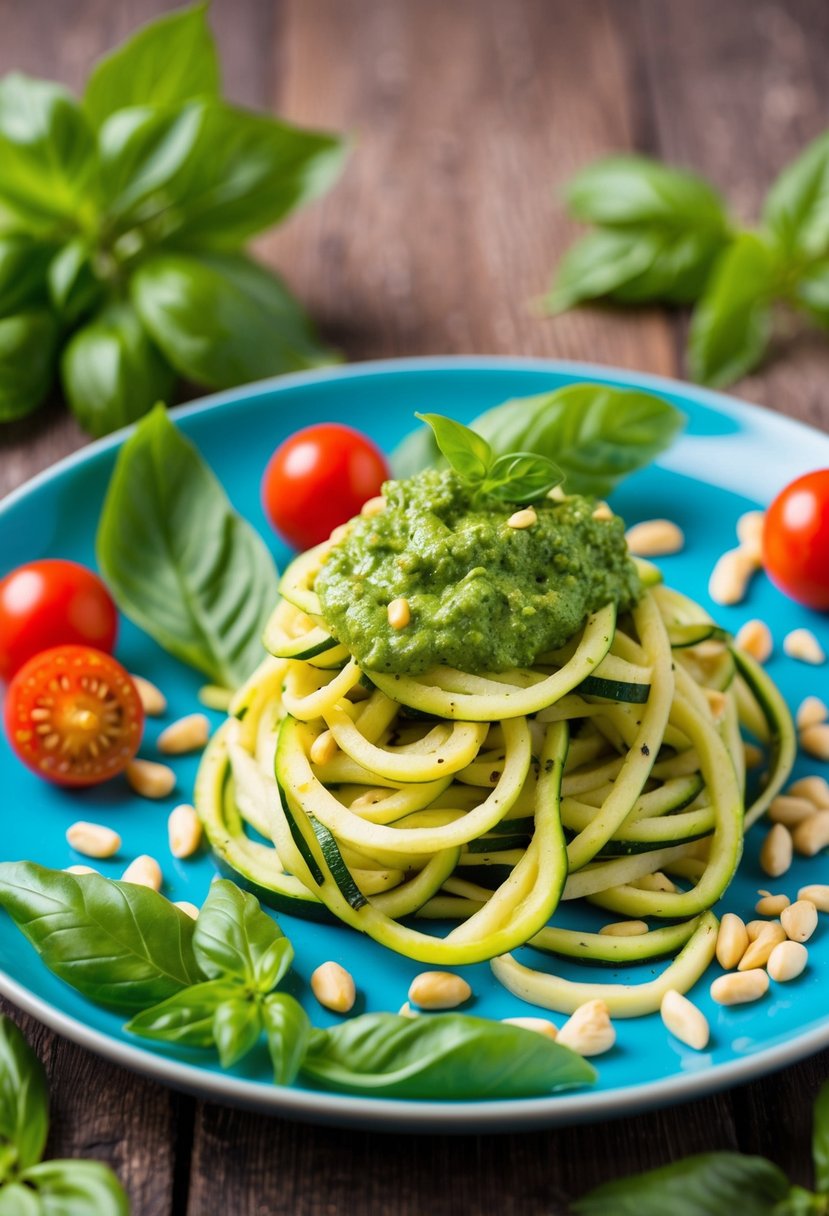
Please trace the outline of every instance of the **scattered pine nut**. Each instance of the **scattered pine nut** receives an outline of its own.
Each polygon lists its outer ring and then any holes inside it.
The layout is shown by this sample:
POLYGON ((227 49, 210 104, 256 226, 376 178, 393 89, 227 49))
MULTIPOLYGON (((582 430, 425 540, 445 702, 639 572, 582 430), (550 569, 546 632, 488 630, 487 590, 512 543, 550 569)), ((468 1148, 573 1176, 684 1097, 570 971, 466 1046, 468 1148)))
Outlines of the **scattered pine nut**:
POLYGON ((758 968, 754 970, 730 973, 719 977, 712 982, 710 989, 711 998, 718 1004, 728 1006, 752 1002, 760 998, 769 990, 769 977, 766 971, 758 968))
POLYGON ((125 776, 132 789, 141 796, 150 799, 161 799, 166 797, 175 789, 176 779, 175 773, 169 766, 152 761, 136 758, 129 762, 125 769, 125 776))
POLYGON ((356 999, 356 989, 353 976, 336 961, 327 961, 316 968, 311 977, 311 988, 318 1002, 325 1008, 338 1013, 346 1013, 352 1009, 356 999))
POLYGON ((744 763, 747 769, 753 769, 759 766, 764 760, 764 754, 761 748, 749 742, 743 742, 744 763))
POLYGON ((121 881, 148 887, 156 891, 160 891, 163 880, 162 872, 158 862, 152 857, 148 855, 139 855, 127 867, 121 877, 121 881))
POLYGON ((614 519, 614 513, 608 504, 602 501, 598 503, 592 514, 592 519, 602 522, 608 521, 614 519))
POLYGON ((525 529, 534 526, 537 522, 537 514, 532 506, 515 511, 507 520, 507 526, 514 529, 519 530, 525 529))
POLYGON ((774 878, 779 877, 786 873, 792 865, 793 845, 792 835, 786 826, 780 823, 774 823, 767 835, 762 845, 759 858, 761 867, 765 873, 774 878))
POLYGON ((363 505, 360 512, 363 517, 370 518, 383 513, 386 508, 386 503, 385 499, 381 494, 368 499, 363 505))
POLYGON ((455 1008, 469 999, 472 993, 468 982, 457 974, 441 971, 421 972, 411 983, 408 993, 409 1001, 421 1008, 430 1010, 455 1008))
POLYGON ((200 911, 199 907, 190 901, 178 901, 173 905, 176 907, 186 915, 195 921, 197 919, 200 911))
POLYGON ((314 765, 324 765, 333 760, 338 750, 338 746, 334 737, 330 730, 323 730, 313 741, 309 750, 309 758, 314 765))
POLYGON ((190 857, 198 850, 202 840, 203 829, 201 821, 194 807, 188 804, 181 804, 173 809, 168 818, 168 836, 171 853, 176 859, 184 859, 190 857))
POLYGON ((768 816, 772 822, 783 824, 788 827, 793 827, 815 813, 815 804, 807 798, 788 795, 779 795, 773 799, 769 807, 768 816))
POLYGON ((541 1034, 554 1040, 557 1039, 558 1031, 556 1026, 550 1021, 541 1017, 523 1016, 517 1016, 500 1019, 505 1024, 512 1025, 541 1034))
POLYGON ((811 900, 799 899, 780 914, 781 924, 788 938, 793 941, 802 943, 810 939, 817 927, 818 921, 817 907, 811 900))
POLYGON ((411 618, 411 611, 409 603, 407 599, 403 597, 399 597, 390 602, 387 607, 387 615, 389 624, 392 628, 397 630, 402 629, 409 625, 411 618))
POLYGON ((672 521, 667 519, 654 519, 641 522, 630 527, 625 534, 628 549, 631 554, 645 558, 670 555, 683 550, 685 539, 682 529, 672 521))
POLYGON ((100 872, 89 866, 80 864, 76 864, 64 868, 64 872, 79 876, 94 874, 98 874, 100 872))
POLYGON ((674 989, 667 991, 663 996, 660 1009, 662 1019, 669 1032, 682 1042, 696 1050, 703 1051, 708 1044, 710 1036, 709 1024, 703 1013, 686 997, 674 989))
POLYGON ((814 634, 808 629, 802 628, 791 631, 784 639, 783 645, 784 651, 789 657, 814 665, 819 665, 824 663, 826 659, 825 653, 814 634))
POLYGON ((717 603, 723 605, 732 605, 742 602, 745 598, 750 580, 757 567, 750 555, 742 547, 725 552, 715 565, 709 580, 708 590, 711 598, 717 603))
POLYGON ((790 906, 791 901, 787 895, 783 894, 774 894, 764 891, 760 891, 761 899, 755 904, 755 911, 761 916, 773 917, 780 916, 781 913, 790 906))
POLYGON ((197 692, 198 699, 206 708, 220 712, 228 712, 234 694, 230 690, 215 684, 204 684, 197 692))
POLYGON ((743 972, 765 966, 773 949, 778 943, 786 940, 786 934, 780 922, 767 922, 755 940, 751 942, 743 957, 739 962, 737 970, 743 972))
POLYGON ((829 724, 821 723, 804 728, 800 731, 799 740, 802 749, 815 758, 825 761, 829 761, 829 724))
POLYGON ((829 913, 829 885, 823 884, 812 884, 801 888, 798 892, 798 900, 807 900, 813 903, 818 911, 829 913))
POLYGON ((829 811, 819 811, 796 826, 793 833, 793 839, 794 847, 798 853, 804 856, 812 857, 829 846, 829 811))
POLYGON ((827 721, 829 711, 823 701, 815 696, 807 696, 801 703, 796 712, 795 721, 798 730, 827 721))
POLYGON ((131 677, 146 715, 152 717, 162 716, 167 711, 167 700, 161 691, 151 682, 145 678, 133 673, 131 677))
POLYGON ((746 926, 740 917, 733 913, 725 913, 720 922, 716 946, 716 958, 725 971, 729 971, 737 967, 749 945, 749 937, 746 926))
POLYGON ((634 936, 643 935, 648 932, 648 926, 646 922, 641 920, 628 920, 630 921, 615 922, 604 925, 599 930, 599 935, 614 936, 634 936))
POLYGON ((762 561, 762 540, 765 517, 764 511, 755 510, 747 512, 739 517, 736 527, 736 532, 740 547, 753 562, 759 567, 762 561))
POLYGON ((170 724, 158 737, 157 746, 160 753, 168 755, 179 755, 201 750, 206 746, 209 738, 210 726, 206 714, 194 713, 185 716, 170 724))
POLYGON ((66 832, 66 839, 70 846, 77 852, 90 857, 102 859, 111 857, 116 854, 121 846, 121 837, 117 832, 103 825, 82 821, 78 821, 70 826, 66 832))
POLYGON ((773 651, 773 640, 771 632, 768 626, 764 621, 755 618, 746 622, 738 631, 735 637, 736 646, 759 663, 764 663, 770 658, 773 651))
POLYGON ((788 940, 776 945, 768 960, 767 967, 768 975, 777 982, 786 982, 798 977, 804 970, 808 961, 808 952, 806 947, 797 941, 788 940))
POLYGON ((829 809, 829 783, 821 776, 813 775, 799 779, 789 786, 787 794, 811 801, 817 809, 829 809))
POLYGON ((612 1048, 616 1040, 616 1032, 610 1019, 608 1005, 603 1000, 591 1000, 578 1007, 558 1032, 557 1042, 586 1057, 602 1054, 612 1048))

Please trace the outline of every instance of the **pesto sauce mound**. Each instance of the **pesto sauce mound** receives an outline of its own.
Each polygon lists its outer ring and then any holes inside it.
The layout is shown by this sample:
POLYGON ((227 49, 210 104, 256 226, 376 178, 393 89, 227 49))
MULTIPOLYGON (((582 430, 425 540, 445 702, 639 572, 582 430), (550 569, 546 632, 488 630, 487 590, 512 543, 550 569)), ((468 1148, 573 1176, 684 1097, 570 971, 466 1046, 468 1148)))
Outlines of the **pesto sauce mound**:
POLYGON ((526 529, 509 528, 507 520, 516 508, 491 502, 475 503, 454 472, 429 470, 406 480, 385 483, 386 511, 352 521, 346 537, 332 547, 314 583, 328 627, 368 671, 417 674, 439 663, 473 673, 531 665, 541 653, 561 647, 583 624, 587 615, 611 601, 626 611, 641 595, 641 583, 627 551, 621 518, 593 519, 595 501, 575 495, 534 504, 538 522, 526 529), (387 605, 399 596, 408 600, 412 621, 403 629, 393 629, 388 622, 387 605))

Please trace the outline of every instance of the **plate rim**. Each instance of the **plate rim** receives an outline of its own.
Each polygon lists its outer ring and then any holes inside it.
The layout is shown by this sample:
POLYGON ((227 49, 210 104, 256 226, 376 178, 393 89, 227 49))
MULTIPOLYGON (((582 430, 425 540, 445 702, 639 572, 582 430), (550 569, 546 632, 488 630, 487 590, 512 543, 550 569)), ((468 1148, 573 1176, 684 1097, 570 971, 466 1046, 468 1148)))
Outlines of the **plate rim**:
MULTIPOLYGON (((546 1126, 571 1125, 598 1117, 609 1119, 673 1103, 693 1100, 786 1067, 829 1046, 829 1017, 792 1039, 699 1071, 674 1074, 658 1081, 606 1091, 568 1091, 532 1098, 442 1102, 358 1096, 264 1084, 159 1055, 146 1047, 124 1043, 66 1013, 35 994, 0 967, 0 993, 54 1031, 107 1060, 166 1085, 234 1105, 309 1122, 391 1131, 506 1132, 546 1126)), ((538 371, 580 377, 585 380, 684 396, 722 415, 739 419, 761 417, 769 432, 818 436, 826 443, 828 436, 817 428, 763 406, 670 377, 597 363, 522 356, 453 354, 368 360, 272 377, 202 397, 170 410, 176 420, 199 416, 236 403, 305 385, 393 373, 489 371, 538 371)), ((135 422, 60 459, 20 485, 0 500, 0 520, 23 498, 72 469, 121 446, 135 429, 135 422)))

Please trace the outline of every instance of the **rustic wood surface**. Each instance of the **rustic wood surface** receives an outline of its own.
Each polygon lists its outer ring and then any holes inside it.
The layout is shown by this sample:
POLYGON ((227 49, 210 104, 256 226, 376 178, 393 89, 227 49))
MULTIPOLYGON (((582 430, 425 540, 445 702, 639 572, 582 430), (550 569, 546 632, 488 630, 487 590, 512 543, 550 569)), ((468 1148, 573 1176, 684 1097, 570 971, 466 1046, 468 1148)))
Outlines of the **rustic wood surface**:
MULTIPOLYGON (((488 352, 577 358, 681 376, 685 319, 653 310, 624 314, 594 308, 545 321, 531 307, 575 232, 555 194, 574 169, 607 151, 634 148, 691 165, 715 178, 745 219, 754 218, 768 181, 802 144, 825 127, 829 110, 829 6, 822 0, 396 0, 214 0, 212 18, 221 46, 227 91, 235 99, 305 123, 353 131, 356 148, 335 192, 258 244, 261 254, 283 270, 330 338, 352 359, 445 352, 488 352)), ((805 1185, 810 1180, 808 1133, 811 1100, 829 1071, 829 1052, 767 1079, 704 1100, 593 1127, 494 1137, 423 1137, 320 1129, 234 1111, 171 1092, 97 1059, 12 1010, 44 1057, 51 1081, 54 1117, 50 1152, 97 1156, 115 1166, 131 1194, 135 1216, 386 1214, 390 1216, 525 1216, 566 1213, 568 1201, 600 1181, 702 1150, 732 1148, 767 1154, 805 1185)), ((144 19, 173 6, 158 0, 0 0, 0 73, 13 69, 60 79, 78 90, 93 58, 144 19)), ((823 427, 829 426, 829 350, 824 340, 803 332, 779 347, 769 367, 736 387, 743 396, 823 427)), ((35 418, 0 430, 0 494, 85 441, 56 401, 35 418)))

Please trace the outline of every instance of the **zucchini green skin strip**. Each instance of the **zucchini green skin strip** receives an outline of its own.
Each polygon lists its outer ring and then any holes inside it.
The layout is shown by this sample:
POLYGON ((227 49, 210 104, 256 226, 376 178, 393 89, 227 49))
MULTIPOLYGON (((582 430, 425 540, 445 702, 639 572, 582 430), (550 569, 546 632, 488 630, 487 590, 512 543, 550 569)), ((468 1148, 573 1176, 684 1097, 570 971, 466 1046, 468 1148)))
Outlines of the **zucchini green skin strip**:
POLYGON ((280 595, 286 600, 302 611, 322 627, 326 626, 319 597, 311 588, 324 558, 330 547, 330 541, 324 542, 297 556, 284 570, 278 589, 280 595))
POLYGON ((597 962, 622 965, 672 954, 682 948, 698 927, 700 918, 698 917, 675 925, 663 926, 640 935, 619 936, 563 929, 553 925, 544 928, 526 944, 543 951, 587 962, 597 962))
POLYGON ((659 1010, 664 993, 672 989, 685 993, 699 980, 714 958, 719 922, 712 912, 707 912, 700 917, 697 927, 677 957, 657 978, 639 985, 579 982, 531 969, 519 963, 510 954, 494 958, 490 965, 497 979, 511 992, 528 1003, 570 1015, 585 1002, 598 999, 606 1002, 611 1017, 622 1018, 641 1016, 659 1010))
POLYGON ((343 709, 334 704, 322 714, 340 749, 369 771, 399 782, 423 782, 437 780, 443 775, 455 773, 470 764, 480 749, 489 730, 487 723, 455 722, 447 743, 424 755, 396 752, 378 747, 362 735, 360 730, 343 709))
POLYGON ((573 657, 556 673, 526 688, 506 687, 503 692, 469 693, 458 691, 446 691, 439 683, 441 669, 436 667, 422 677, 392 676, 384 673, 366 672, 372 681, 391 698, 405 705, 442 718, 469 722, 507 720, 532 714, 549 705, 574 688, 595 669, 610 649, 615 626, 616 610, 614 604, 609 604, 589 617, 573 657))
POLYGON ((768 779, 762 792, 745 812, 745 829, 751 827, 764 813, 773 799, 786 783, 796 758, 797 740, 794 724, 788 707, 776 686, 759 664, 748 655, 735 648, 731 651, 739 673, 753 695, 768 725, 768 738, 773 752, 768 779))

